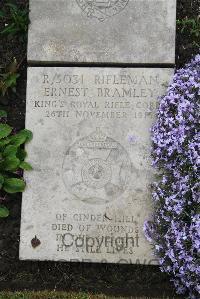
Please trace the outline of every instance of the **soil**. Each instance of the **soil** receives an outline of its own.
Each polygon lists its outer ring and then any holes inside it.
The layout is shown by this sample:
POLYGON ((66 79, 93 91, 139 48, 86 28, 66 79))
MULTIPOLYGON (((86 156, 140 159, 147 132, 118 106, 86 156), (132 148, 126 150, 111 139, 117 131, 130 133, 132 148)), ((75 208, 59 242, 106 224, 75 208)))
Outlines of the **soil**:
MULTIPOLYGON (((173 299, 175 291, 169 277, 165 274, 160 272, 159 268, 155 266, 95 264, 81 264, 50 262, 29 262, 19 261, 19 255, 18 251, 19 247, 21 202, 21 195, 14 195, 7 198, 6 203, 10 210, 10 216, 6 219, 0 219, 0 290, 21 290, 25 289, 34 290, 42 290, 47 289, 51 290, 82 291, 94 293, 100 293, 108 295, 133 297, 135 296, 160 297, 168 296, 173 299)), ((14 56, 20 64, 19 72, 20 76, 18 81, 16 94, 10 93, 8 97, 0 97, 0 107, 8 111, 8 123, 18 130, 24 128, 25 112, 26 86, 26 42, 20 41, 18 37, 12 38, 4 37, 0 36, 0 68, 4 67, 13 61, 14 56)), ((198 39, 192 35, 188 29, 183 32, 178 26, 177 31, 176 58, 176 66, 180 67, 190 60, 193 55, 197 54, 199 50, 194 41, 197 43, 198 39)), ((199 15, 200 0, 178 0, 177 9, 177 19, 195 18, 199 15)), ((28 5, 28 0, 14 0, 22 9, 28 5)), ((6 1, 0 0, 0 10, 5 6, 6 1)), ((4 23, 0 22, 0 30, 4 27, 4 23)))

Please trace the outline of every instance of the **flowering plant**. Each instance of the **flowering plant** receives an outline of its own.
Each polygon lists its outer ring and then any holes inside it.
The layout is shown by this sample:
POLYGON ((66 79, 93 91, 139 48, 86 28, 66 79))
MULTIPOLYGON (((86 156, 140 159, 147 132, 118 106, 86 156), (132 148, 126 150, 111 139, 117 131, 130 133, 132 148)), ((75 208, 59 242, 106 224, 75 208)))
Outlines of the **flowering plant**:
POLYGON ((9 211, 3 204, 7 198, 7 194, 11 194, 19 192, 23 192, 25 188, 25 183, 22 178, 22 170, 31 170, 32 168, 30 164, 25 161, 27 154, 23 147, 24 145, 32 139, 32 132, 26 129, 22 130, 17 133, 9 125, 5 123, 7 118, 7 114, 4 110, 0 110, 0 219, 3 218, 8 217, 9 211))
POLYGON ((199 125, 200 116, 199 112, 200 104, 200 55, 197 55, 192 61, 183 68, 178 70, 174 76, 171 84, 168 89, 167 94, 160 99, 160 103, 157 115, 157 120, 152 129, 152 139, 153 145, 152 149, 153 165, 158 171, 158 179, 153 185, 153 190, 152 194, 155 207, 155 211, 152 220, 145 222, 144 229, 145 234, 148 240, 154 244, 155 254, 158 256, 161 270, 167 273, 171 276, 178 294, 189 294, 189 298, 196 299, 200 297, 200 202, 199 175, 198 175, 200 160, 200 146, 199 142, 200 138, 199 125))

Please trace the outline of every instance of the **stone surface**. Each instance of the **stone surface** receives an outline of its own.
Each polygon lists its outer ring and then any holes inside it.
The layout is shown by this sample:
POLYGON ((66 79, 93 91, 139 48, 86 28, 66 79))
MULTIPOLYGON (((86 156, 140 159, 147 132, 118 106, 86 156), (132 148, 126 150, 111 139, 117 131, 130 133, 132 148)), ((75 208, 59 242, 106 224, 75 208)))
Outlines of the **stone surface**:
POLYGON ((143 234, 143 224, 152 210, 151 196, 149 188, 153 177, 153 171, 150 166, 150 135, 149 130, 154 120, 157 103, 157 96, 163 94, 172 75, 174 69, 142 68, 87 68, 42 67, 38 68, 29 68, 28 75, 26 127, 33 131, 34 138, 27 147, 29 161, 33 166, 34 170, 25 174, 27 188, 23 196, 20 251, 21 259, 125 263, 154 264, 156 259, 152 256, 151 249, 143 234))
POLYGON ((30 0, 30 19, 31 21, 29 33, 28 52, 28 58, 29 62, 71 62, 88 63, 92 62, 101 63, 141 63, 145 64, 156 63, 174 63, 175 57, 175 30, 176 8, 176 0, 124 0, 106 1, 73 0, 69 1, 63 0, 30 0))

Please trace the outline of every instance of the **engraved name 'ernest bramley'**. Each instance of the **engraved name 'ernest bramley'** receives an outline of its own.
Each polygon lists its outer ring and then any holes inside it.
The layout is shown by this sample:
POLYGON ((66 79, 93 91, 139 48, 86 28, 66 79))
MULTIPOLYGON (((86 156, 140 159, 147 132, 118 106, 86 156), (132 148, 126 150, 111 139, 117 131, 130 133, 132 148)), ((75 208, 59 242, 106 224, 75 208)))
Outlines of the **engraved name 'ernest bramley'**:
POLYGON ((143 223, 148 217, 152 210, 150 187, 153 177, 153 171, 150 165, 150 135, 149 130, 155 118, 155 111, 158 104, 156 100, 158 95, 163 94, 172 74, 173 69, 143 68, 116 68, 38 67, 28 69, 27 107, 26 116, 26 128, 33 130, 34 138, 27 147, 30 161, 33 166, 33 171, 25 174, 27 188, 23 196, 21 230, 20 259, 72 261, 155 264, 156 260, 149 244, 145 239, 143 232, 143 223))

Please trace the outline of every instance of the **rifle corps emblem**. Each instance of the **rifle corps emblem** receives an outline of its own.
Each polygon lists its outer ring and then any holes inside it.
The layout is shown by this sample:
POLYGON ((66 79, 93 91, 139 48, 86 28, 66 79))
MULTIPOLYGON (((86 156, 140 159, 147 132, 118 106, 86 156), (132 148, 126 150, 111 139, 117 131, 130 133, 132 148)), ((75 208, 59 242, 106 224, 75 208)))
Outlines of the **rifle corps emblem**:
POLYGON ((79 6, 83 11, 89 18, 96 18, 100 21, 104 21, 105 19, 113 16, 121 12, 127 5, 129 1, 130 0, 76 0, 76 1, 79 6))
POLYGON ((69 193, 71 193, 73 199, 78 199, 86 203, 93 204, 103 204, 118 199, 122 200, 122 196, 125 192, 129 183, 131 174, 131 161, 127 152, 121 144, 112 138, 107 136, 98 128, 93 133, 78 140, 68 149, 63 161, 62 174, 64 183, 69 193))

